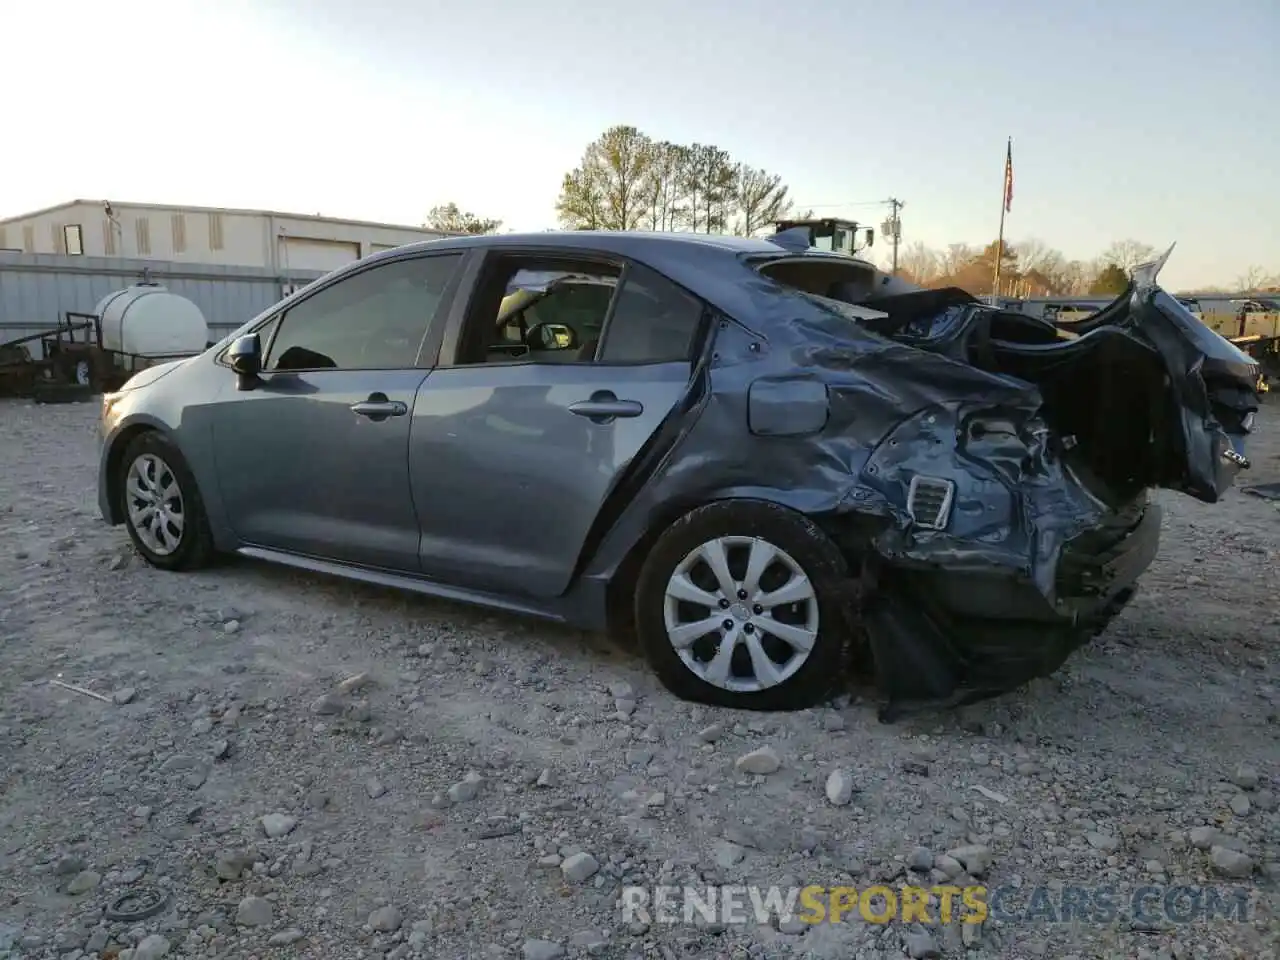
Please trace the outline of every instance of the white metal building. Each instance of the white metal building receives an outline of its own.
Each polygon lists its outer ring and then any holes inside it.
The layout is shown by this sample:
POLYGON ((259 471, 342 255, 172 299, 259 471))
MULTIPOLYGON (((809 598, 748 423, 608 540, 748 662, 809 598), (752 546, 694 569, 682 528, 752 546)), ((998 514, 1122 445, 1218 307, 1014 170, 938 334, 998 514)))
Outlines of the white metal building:
POLYGON ((136 259, 266 268, 283 277, 296 270, 327 271, 383 249, 444 235, 424 227, 385 224, 271 211, 176 206, 79 199, 64 204, 0 220, 0 249, 73 256, 123 257, 136 259))

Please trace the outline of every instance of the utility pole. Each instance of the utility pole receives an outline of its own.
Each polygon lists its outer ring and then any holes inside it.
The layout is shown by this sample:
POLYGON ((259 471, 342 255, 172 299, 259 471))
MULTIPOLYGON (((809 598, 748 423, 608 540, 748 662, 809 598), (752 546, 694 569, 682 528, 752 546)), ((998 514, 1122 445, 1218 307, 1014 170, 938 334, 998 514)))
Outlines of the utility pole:
POLYGON ((898 255, 901 236, 901 225, 898 213, 906 204, 896 198, 891 197, 884 202, 890 205, 891 211, 890 216, 882 226, 882 234, 887 233, 891 239, 892 249, 892 273, 896 275, 898 267, 898 255))

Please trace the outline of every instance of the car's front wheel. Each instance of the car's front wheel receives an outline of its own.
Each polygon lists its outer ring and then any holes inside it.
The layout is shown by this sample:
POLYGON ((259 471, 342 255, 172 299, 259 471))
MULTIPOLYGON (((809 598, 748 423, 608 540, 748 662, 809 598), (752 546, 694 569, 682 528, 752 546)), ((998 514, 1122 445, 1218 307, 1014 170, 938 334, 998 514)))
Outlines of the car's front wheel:
POLYGON ((131 440, 121 460, 121 475, 118 483, 126 528, 138 552, 149 565, 168 570, 191 570, 207 565, 214 554, 212 537, 195 478, 177 446, 160 433, 146 432, 131 440))
POLYGON ((637 581, 634 622, 647 657, 664 686, 684 699, 733 708, 760 710, 805 709, 823 700, 840 679, 849 633, 844 599, 848 596, 849 568, 840 550, 816 525, 798 513, 764 501, 736 500, 711 504, 692 511, 665 531, 651 549, 637 581))

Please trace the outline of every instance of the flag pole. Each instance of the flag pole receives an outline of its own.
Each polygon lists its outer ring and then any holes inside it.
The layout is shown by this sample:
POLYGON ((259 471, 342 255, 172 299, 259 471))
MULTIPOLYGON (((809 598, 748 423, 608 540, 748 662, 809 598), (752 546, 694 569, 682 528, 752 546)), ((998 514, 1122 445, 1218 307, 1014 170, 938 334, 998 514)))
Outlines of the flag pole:
POLYGON ((1003 238, 1005 222, 1005 215, 1009 208, 1011 199, 1011 178, 1012 174, 1011 157, 1011 136, 1007 144, 1006 162, 1002 188, 1002 200, 995 263, 992 295, 993 305, 997 305, 1000 291, 1001 271, 1003 256, 1003 238))

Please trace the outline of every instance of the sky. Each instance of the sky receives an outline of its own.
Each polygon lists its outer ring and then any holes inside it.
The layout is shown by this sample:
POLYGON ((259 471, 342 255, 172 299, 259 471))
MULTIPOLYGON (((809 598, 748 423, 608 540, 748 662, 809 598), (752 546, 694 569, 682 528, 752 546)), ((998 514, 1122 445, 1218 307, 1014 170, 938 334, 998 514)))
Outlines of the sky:
POLYGON ((1059 3, 998 0, 907 0, 868 5, 844 0, 456 0, 218 0, 66 0, 58 4, 0 0, 7 96, 0 140, 0 217, 78 198, 268 209, 417 224, 434 205, 451 201, 518 231, 553 228, 559 183, 590 141, 612 124, 630 124, 659 139, 717 144, 738 159, 782 176, 798 206, 879 226, 889 196, 903 199, 903 242, 988 244, 998 232, 1006 140, 1013 137, 1015 191, 1005 239, 1039 238, 1073 258, 1092 259, 1116 239, 1178 246, 1161 279, 1174 288, 1230 284, 1253 264, 1280 274, 1280 4, 1275 0, 1069 0, 1059 3))

